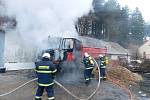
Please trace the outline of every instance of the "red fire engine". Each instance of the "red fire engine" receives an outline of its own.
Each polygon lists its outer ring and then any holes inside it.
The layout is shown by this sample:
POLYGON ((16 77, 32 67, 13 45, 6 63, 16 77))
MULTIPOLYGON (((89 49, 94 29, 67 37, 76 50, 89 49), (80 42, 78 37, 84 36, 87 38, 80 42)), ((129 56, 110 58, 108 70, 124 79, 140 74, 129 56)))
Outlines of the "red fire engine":
MULTIPOLYGON (((82 57, 85 52, 86 52, 92 56, 93 58, 97 58, 99 54, 100 54, 106 55, 107 53, 107 48, 105 47, 96 47, 84 46, 84 44, 82 43, 83 42, 75 38, 61 38, 63 39, 59 39, 59 47, 54 49, 52 48, 53 49, 48 49, 43 52, 49 52, 53 57, 54 61, 60 61, 58 62, 69 61, 73 61, 82 57)), ((52 42, 54 42, 53 40, 52 42)))

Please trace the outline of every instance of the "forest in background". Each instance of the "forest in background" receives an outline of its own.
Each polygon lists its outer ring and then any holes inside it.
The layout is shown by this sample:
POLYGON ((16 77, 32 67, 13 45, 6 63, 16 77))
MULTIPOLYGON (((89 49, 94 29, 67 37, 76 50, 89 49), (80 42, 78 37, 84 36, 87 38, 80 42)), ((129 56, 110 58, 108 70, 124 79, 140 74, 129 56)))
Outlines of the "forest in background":
POLYGON ((141 45, 143 42, 143 38, 146 36, 150 35, 150 25, 147 23, 145 21, 139 8, 135 8, 134 12, 130 10, 128 6, 122 7, 120 5, 117 1, 118 0, 108 0, 107 2, 104 0, 93 0, 93 10, 91 10, 88 14, 83 16, 79 18, 78 19, 75 25, 75 27, 78 33, 82 36, 88 36, 107 41, 117 42, 118 43, 126 48, 127 48, 130 43, 134 45, 141 45))

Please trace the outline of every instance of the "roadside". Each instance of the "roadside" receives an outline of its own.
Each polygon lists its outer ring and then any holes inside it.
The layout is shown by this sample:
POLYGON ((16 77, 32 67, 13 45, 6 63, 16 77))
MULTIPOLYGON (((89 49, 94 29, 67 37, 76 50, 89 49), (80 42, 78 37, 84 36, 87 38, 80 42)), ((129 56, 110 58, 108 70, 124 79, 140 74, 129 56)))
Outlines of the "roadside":
POLYGON ((143 79, 144 80, 142 80, 136 85, 134 85, 130 86, 130 89, 135 95, 138 99, 139 100, 150 100, 150 74, 146 74, 148 73, 142 75, 143 79))

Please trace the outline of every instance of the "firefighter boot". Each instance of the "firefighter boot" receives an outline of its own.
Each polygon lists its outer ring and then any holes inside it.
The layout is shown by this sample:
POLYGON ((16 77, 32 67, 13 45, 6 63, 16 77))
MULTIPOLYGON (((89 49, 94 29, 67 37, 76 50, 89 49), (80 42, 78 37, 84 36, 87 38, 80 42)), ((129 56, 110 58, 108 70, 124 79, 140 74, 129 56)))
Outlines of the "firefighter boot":
POLYGON ((104 81, 108 79, 107 78, 105 75, 103 78, 104 81))

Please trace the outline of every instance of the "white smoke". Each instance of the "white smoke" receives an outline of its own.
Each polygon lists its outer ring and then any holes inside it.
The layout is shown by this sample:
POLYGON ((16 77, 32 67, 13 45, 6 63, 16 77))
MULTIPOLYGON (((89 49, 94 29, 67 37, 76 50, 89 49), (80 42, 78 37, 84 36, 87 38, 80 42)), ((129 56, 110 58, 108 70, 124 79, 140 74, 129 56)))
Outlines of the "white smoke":
POLYGON ((81 15, 87 14, 92 7, 92 0, 3 0, 4 3, 6 8, 6 12, 8 16, 11 16, 16 17, 17 22, 17 26, 16 29, 21 35, 25 40, 31 41, 38 42, 42 40, 46 37, 50 35, 51 36, 59 36, 63 37, 68 36, 78 36, 74 27, 74 23, 77 19, 77 18, 83 16, 81 15))

